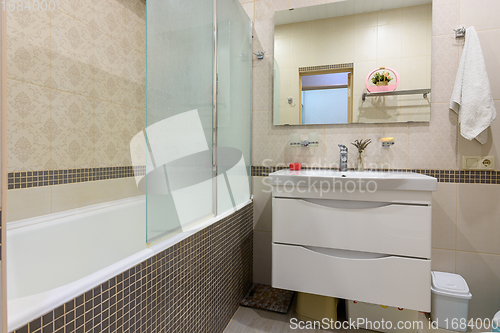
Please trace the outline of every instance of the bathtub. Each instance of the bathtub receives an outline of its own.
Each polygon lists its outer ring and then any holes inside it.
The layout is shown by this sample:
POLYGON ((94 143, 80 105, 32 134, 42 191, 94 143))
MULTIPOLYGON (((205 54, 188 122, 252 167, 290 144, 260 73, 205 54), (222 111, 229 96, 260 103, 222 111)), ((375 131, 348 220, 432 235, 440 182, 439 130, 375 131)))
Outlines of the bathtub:
POLYGON ((136 265, 232 213, 248 204, 250 200, 218 216, 205 220, 182 232, 147 248, 146 241, 146 204, 145 195, 127 199, 89 206, 84 208, 13 222, 7 223, 7 275, 8 297, 8 331, 12 331, 126 270, 136 265))

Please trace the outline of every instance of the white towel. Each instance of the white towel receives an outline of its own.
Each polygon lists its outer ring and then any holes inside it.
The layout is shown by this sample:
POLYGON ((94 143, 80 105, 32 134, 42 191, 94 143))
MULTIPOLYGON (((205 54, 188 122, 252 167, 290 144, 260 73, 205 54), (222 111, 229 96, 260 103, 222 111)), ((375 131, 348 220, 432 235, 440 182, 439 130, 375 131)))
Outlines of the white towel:
POLYGON ((460 130, 463 137, 469 140, 475 139, 482 144, 486 144, 488 137, 487 129, 496 117, 496 111, 492 97, 480 42, 474 27, 469 27, 466 31, 465 43, 460 63, 450 104, 450 109, 454 110, 459 116, 460 130))

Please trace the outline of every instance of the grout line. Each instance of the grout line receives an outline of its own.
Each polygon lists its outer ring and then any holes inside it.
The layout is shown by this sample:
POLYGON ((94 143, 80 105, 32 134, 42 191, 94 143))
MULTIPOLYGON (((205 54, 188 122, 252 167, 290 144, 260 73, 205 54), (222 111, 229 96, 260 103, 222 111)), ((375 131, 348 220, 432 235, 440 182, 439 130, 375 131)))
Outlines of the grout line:
POLYGON ((49 89, 54 90, 60 92, 69 94, 85 98, 93 99, 94 100, 108 103, 120 106, 122 106, 138 110, 145 111, 145 109, 138 108, 136 107, 123 104, 120 104, 113 101, 101 99, 85 95, 83 95, 68 91, 54 88, 38 84, 25 81, 13 78, 8 78, 6 79, 26 84, 37 86, 45 89, 49 89))

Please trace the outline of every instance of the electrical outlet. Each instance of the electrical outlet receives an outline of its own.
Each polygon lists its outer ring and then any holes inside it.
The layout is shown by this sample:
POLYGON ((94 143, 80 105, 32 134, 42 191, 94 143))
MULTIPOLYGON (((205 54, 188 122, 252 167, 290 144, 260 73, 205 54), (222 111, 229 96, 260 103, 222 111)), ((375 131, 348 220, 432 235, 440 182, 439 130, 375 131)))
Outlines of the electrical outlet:
POLYGON ((467 170, 495 170, 495 157, 493 156, 463 156, 462 161, 462 169, 467 170))

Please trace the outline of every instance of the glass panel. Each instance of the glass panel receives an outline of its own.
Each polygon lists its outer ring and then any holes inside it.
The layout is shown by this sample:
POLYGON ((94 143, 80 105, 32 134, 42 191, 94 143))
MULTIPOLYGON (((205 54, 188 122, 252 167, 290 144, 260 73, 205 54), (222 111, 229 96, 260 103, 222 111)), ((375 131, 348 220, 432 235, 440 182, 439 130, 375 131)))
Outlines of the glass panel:
MULTIPOLYGON (((252 50, 251 21, 241 6, 238 0, 219 0, 217 17, 218 31, 218 68, 219 90, 217 103, 218 109, 218 158, 217 200, 218 214, 222 213, 250 199, 251 145, 251 98, 252 50)), ((260 61, 269 61, 267 57, 260 61)))
POLYGON ((146 131, 147 145, 143 135, 137 142, 142 142, 147 154, 146 176, 139 180, 139 185, 147 194, 147 238, 149 242, 161 236, 177 233, 206 217, 212 215, 212 104, 213 70, 213 2, 208 0, 191 0, 188 7, 185 1, 174 0, 170 1, 147 1, 147 126, 146 131))

